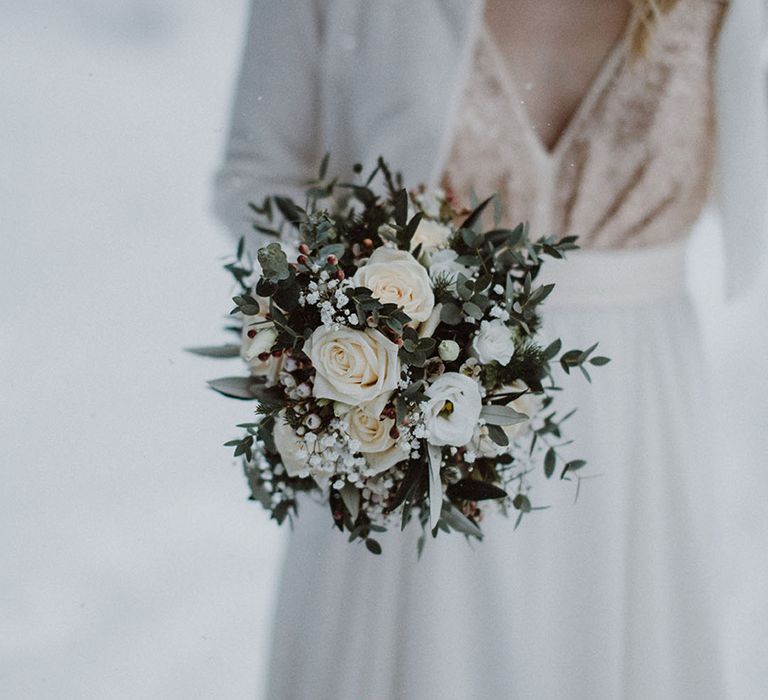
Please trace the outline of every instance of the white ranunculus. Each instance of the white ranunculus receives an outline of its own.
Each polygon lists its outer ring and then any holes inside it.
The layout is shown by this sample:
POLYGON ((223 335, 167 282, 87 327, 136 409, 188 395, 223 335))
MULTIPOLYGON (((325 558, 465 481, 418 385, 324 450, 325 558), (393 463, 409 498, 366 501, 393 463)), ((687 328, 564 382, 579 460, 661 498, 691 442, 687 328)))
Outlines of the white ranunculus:
POLYGON ((316 372, 313 391, 314 396, 357 406, 365 402, 372 402, 370 410, 380 413, 391 393, 396 387, 400 377, 400 363, 398 359, 398 346, 374 328, 363 331, 341 326, 335 329, 321 325, 305 344, 303 350, 311 360, 316 372))
POLYGON ((471 354, 484 364, 496 361, 502 365, 508 364, 515 352, 515 348, 511 330, 505 323, 497 319, 490 321, 482 321, 479 330, 471 342, 471 354))
POLYGON ((270 352, 278 334, 272 323, 264 323, 265 315, 261 313, 257 315, 243 315, 243 327, 241 337, 241 348, 240 353, 243 360, 248 363, 252 376, 265 376, 272 383, 276 382, 280 366, 280 358, 270 357, 265 360, 259 359, 259 355, 270 352), (253 337, 249 337, 249 332, 253 333, 253 337))
POLYGON ((273 433, 273 441, 288 475, 292 477, 297 476, 307 476, 309 472, 309 452, 303 438, 299 437, 285 420, 285 411, 283 410, 275 418, 273 433))
POLYGON ((347 415, 348 431, 351 437, 360 443, 360 450, 369 465, 377 474, 404 460, 407 456, 390 434, 391 429, 395 424, 395 420, 388 418, 382 418, 371 410, 372 405, 364 404, 352 408, 347 415))
POLYGON ((422 245, 422 252, 429 252, 446 245, 453 232, 450 227, 437 221, 422 217, 411 240, 410 247, 411 251, 415 250, 418 245, 422 245))
POLYGON ((429 271, 430 278, 434 281, 440 278, 449 279, 452 287, 456 281, 458 275, 461 274, 468 278, 472 276, 474 270, 456 261, 458 257, 457 252, 451 249, 437 251, 430 256, 429 271))
POLYGON ((425 416, 425 424, 429 443, 438 446, 448 445, 463 446, 471 441, 482 407, 481 395, 477 382, 471 378, 456 372, 446 372, 436 379, 424 392, 430 398, 421 406, 425 416))
POLYGON ((428 319, 434 307, 434 296, 429 276, 426 270, 409 252, 382 247, 375 250, 365 265, 357 270, 352 280, 355 285, 369 288, 375 297, 383 303, 393 303, 400 307, 413 321, 422 322, 428 319))

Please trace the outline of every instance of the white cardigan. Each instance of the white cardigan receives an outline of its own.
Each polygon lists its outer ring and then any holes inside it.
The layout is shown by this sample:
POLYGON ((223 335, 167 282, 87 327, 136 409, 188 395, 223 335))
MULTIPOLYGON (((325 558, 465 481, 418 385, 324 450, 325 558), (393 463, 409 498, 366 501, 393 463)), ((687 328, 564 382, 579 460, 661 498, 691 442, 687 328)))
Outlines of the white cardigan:
MULTIPOLYGON (((353 164, 360 161, 367 171, 381 154, 412 183, 436 184, 446 160, 484 4, 482 0, 253 0, 245 50, 236 92, 225 160, 215 179, 214 211, 235 235, 252 234, 246 204, 274 192, 300 193, 305 180, 314 174, 324 152, 331 152, 330 172, 348 177, 353 164)), ((765 75, 763 68, 762 0, 732 0, 719 46, 717 84, 719 135, 718 200, 724 225, 728 288, 731 293, 745 290, 757 274, 766 237, 768 190, 768 128, 765 75)))

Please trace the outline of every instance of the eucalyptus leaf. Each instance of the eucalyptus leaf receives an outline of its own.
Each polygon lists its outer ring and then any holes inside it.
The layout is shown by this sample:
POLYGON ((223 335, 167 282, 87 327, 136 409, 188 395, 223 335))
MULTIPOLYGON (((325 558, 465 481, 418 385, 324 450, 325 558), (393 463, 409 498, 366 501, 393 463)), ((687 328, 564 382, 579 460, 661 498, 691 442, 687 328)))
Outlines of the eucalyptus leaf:
POLYGON ((505 447, 509 445, 509 438, 503 428, 498 425, 489 424, 487 427, 489 436, 494 443, 502 447, 505 447))
POLYGON ((263 276, 272 281, 280 281, 288 278, 290 274, 290 269, 286 255, 278 243, 274 242, 257 250, 257 257, 262 269, 263 276))
POLYGON ((341 497, 349 513, 353 524, 357 519, 360 508, 360 490, 352 484, 346 482, 341 491, 341 497))
POLYGON ((544 470, 546 478, 550 478, 554 472, 556 464, 556 454, 554 448, 550 447, 547 451, 545 455, 544 464, 544 470))
POLYGON ((441 521, 451 528, 466 535, 482 540, 483 534, 480 528, 468 518, 455 506, 448 502, 444 502, 440 516, 441 521))
POLYGON ((240 344, 224 344, 226 345, 214 346, 205 346, 185 348, 186 351, 196 355, 217 358, 228 358, 240 356, 240 344))
POLYGON ((227 397, 245 400, 253 400, 257 398, 255 391, 258 385, 252 377, 225 377, 223 378, 208 381, 208 385, 217 392, 227 397))
POLYGON ((529 420, 529 416, 523 413, 517 411, 510 406, 498 405, 483 405, 480 416, 488 425, 507 426, 523 423, 529 420))

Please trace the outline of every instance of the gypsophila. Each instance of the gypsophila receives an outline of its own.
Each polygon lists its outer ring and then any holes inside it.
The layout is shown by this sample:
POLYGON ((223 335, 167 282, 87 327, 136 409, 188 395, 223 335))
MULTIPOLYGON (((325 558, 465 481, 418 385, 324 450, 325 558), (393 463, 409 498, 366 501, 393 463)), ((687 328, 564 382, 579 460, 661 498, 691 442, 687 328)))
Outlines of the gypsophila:
POLYGON ((382 551, 375 534, 416 520, 426 533, 457 532, 480 539, 480 523, 488 511, 517 512, 518 519, 531 510, 529 472, 542 468, 554 487, 586 463, 559 455, 562 421, 553 402, 562 393, 554 378, 555 370, 587 372, 608 362, 593 350, 562 350, 559 340, 547 347, 539 344, 540 317, 537 307, 552 289, 539 287, 537 278, 547 257, 561 258, 576 247, 574 237, 529 239, 527 226, 509 230, 483 221, 487 200, 471 211, 448 190, 402 189, 399 178, 381 158, 370 177, 351 183, 325 178, 325 168, 308 190, 306 208, 286 197, 270 197, 258 206, 260 231, 282 231, 292 246, 271 242, 257 250, 260 273, 256 272, 242 240, 235 259, 225 265, 238 287, 233 314, 240 345, 193 350, 219 357, 240 354, 247 366, 247 376, 212 380, 210 386, 223 395, 256 401, 259 410, 242 426, 244 436, 226 443, 243 462, 252 495, 279 524, 296 516, 301 499, 309 497, 324 503, 335 526, 374 553, 382 551))

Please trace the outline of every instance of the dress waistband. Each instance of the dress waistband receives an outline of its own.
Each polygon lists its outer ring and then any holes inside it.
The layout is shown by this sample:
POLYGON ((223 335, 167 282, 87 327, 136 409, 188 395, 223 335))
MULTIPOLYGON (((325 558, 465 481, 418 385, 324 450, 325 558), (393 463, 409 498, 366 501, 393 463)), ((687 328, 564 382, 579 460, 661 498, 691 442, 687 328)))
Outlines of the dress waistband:
POLYGON ((581 306, 617 306, 642 304, 686 294, 686 275, 685 264, 687 241, 683 240, 668 245, 634 249, 610 250, 578 250, 567 253, 567 260, 554 260, 547 257, 536 283, 556 283, 556 288, 543 304, 545 309, 581 306))

